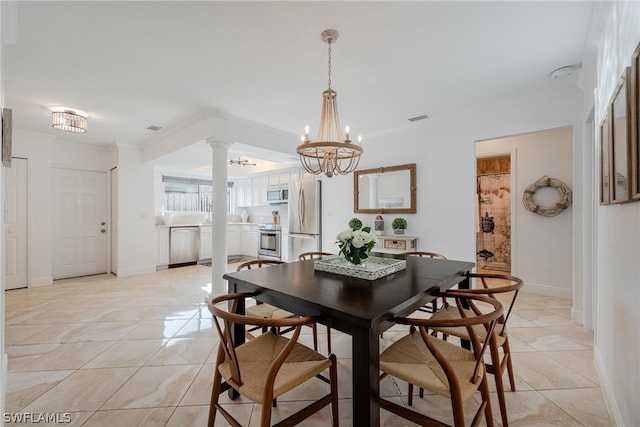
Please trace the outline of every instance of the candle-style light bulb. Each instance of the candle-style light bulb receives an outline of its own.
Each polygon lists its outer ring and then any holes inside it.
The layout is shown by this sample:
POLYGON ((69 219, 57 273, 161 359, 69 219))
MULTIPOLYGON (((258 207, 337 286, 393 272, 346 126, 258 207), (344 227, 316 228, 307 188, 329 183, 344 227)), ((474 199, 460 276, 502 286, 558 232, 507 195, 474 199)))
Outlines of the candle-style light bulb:
POLYGON ((358 144, 362 144, 362 135, 358 135, 357 141, 358 139, 358 144))
POLYGON ((307 124, 304 129, 305 132, 304 137, 304 141, 308 141, 309 139, 309 134, 310 128, 307 124))
POLYGON ((346 137, 347 142, 350 138, 349 135, 350 130, 350 126, 347 126, 345 127, 346 137))

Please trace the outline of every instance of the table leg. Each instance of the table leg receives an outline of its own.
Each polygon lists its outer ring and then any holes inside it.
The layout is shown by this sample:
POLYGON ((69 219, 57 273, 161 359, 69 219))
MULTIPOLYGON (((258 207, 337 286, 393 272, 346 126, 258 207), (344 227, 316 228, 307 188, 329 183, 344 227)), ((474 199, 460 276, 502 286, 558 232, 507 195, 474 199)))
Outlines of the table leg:
MULTIPOLYGON (((470 289, 470 281, 469 277, 465 275, 465 277, 460 283, 459 281, 458 288, 461 289, 470 289)), ((463 340, 465 339, 461 340, 461 345, 464 349, 471 350, 471 344, 469 340, 463 340)), ((466 300, 462 300, 462 304, 464 308, 468 309, 470 308, 466 300)))
POLYGON ((379 397, 379 333, 371 329, 364 329, 353 334, 352 347, 352 363, 353 375, 352 379, 353 393, 353 426, 379 426, 380 420, 379 397))
MULTIPOLYGON (((245 325, 239 324, 234 324, 233 329, 233 341, 236 347, 237 347, 245 343, 245 325)), ((244 315, 246 306, 244 299, 237 299, 237 313, 244 315)), ((228 397, 233 400, 237 399, 240 395, 235 389, 231 388, 228 392, 228 397)), ((233 293, 237 292, 235 284, 229 283, 228 288, 228 293, 233 293)), ((229 309, 232 309, 232 304, 233 303, 229 302, 229 309)))

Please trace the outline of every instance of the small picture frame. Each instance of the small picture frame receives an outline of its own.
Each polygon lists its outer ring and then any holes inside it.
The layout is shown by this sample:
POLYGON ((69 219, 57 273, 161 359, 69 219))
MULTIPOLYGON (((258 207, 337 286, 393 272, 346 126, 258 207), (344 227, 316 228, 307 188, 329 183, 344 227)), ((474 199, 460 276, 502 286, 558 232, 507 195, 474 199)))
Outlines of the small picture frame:
POLYGON ((600 205, 609 205, 611 202, 611 187, 610 183, 611 167, 610 155, 611 153, 611 136, 610 109, 607 109, 600 125, 600 195, 600 205))
POLYGON ((4 167, 11 168, 12 146, 12 110, 8 108, 3 108, 2 111, 2 164, 4 167))
POLYGON ((631 188, 630 171, 631 173, 630 150, 631 135, 630 128, 630 105, 627 101, 629 97, 628 88, 628 78, 631 74, 630 67, 627 67, 614 92, 610 108, 611 126, 611 163, 612 167, 610 177, 611 193, 611 203, 622 203, 630 201, 631 188))

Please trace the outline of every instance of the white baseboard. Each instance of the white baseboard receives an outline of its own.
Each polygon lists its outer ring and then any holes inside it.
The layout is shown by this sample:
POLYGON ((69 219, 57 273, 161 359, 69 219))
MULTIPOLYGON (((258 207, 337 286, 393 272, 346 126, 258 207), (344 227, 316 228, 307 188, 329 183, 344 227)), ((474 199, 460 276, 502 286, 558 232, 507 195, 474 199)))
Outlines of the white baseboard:
POLYGON ((577 325, 584 326, 584 314, 582 310, 576 310, 574 305, 574 307, 572 307, 571 317, 573 322, 577 325))
POLYGON ((135 275, 151 273, 156 271, 156 265, 151 265, 149 266, 137 267, 128 269, 124 268, 119 268, 117 274, 118 277, 123 277, 135 275))
POLYGON ((53 284, 53 280, 52 276, 44 276, 42 277, 32 277, 30 282, 29 287, 35 287, 48 286, 53 284))
POLYGON ((559 298, 568 299, 572 299, 573 297, 572 289, 551 286, 526 282, 522 290, 524 292, 528 292, 548 296, 559 298))
POLYGON ((607 365, 601 360, 599 348, 596 346, 594 349, 594 363, 599 380, 601 389, 603 396, 605 405, 607 409, 609 416, 612 421, 614 426, 624 426, 623 418, 613 393, 611 383, 607 374, 607 370, 603 368, 607 365))

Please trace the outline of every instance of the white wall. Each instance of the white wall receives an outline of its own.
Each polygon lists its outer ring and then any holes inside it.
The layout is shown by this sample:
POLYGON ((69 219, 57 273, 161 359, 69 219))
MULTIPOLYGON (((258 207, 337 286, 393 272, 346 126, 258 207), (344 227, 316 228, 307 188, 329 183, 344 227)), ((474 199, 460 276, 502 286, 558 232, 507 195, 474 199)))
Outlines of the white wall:
MULTIPOLYGON (((511 166, 512 180, 516 182, 511 194, 514 210, 512 214, 512 273, 525 281, 527 291, 568 298, 572 297, 573 274, 572 270, 573 252, 572 206, 555 217, 546 217, 527 211, 522 202, 522 196, 526 188, 544 175, 557 179, 565 183, 569 188, 573 188, 572 165, 572 129, 568 127, 491 140, 476 143, 477 157, 514 153, 515 161, 511 166)), ((558 200, 560 196, 556 190, 548 189, 549 195, 543 189, 535 196, 541 198, 547 196, 548 203, 540 202, 543 207, 558 200)))
POLYGON ((118 276, 124 276, 152 272, 156 269, 157 238, 155 225, 156 221, 154 210, 154 170, 153 165, 142 162, 142 152, 140 148, 123 145, 118 145, 118 158, 119 202, 118 222, 119 226, 118 235, 119 246, 118 251, 118 276))
MULTIPOLYGON (((408 222, 407 234, 419 236, 419 250, 431 250, 445 254, 451 259, 475 260, 475 141, 569 126, 580 129, 573 134, 573 141, 582 141, 580 120, 582 93, 577 89, 551 95, 486 106, 480 109, 461 111, 454 116, 430 118, 422 124, 410 127, 402 132, 368 138, 359 169, 396 165, 415 162, 417 166, 417 214, 383 215, 388 232, 392 218, 399 216, 405 217, 408 222)), ((323 178, 323 249, 336 252, 335 235, 346 227, 349 219, 355 216, 361 218, 366 225, 373 225, 374 214, 353 214, 353 175, 323 178)), ((558 283, 559 277, 532 276, 531 280, 555 292, 566 294, 572 275, 564 272, 562 277, 569 277, 569 283, 558 283)), ((562 178, 571 183, 572 178, 570 174, 562 178)), ((554 267, 542 265, 539 270, 554 267)), ((522 253, 522 258, 526 259, 528 254, 522 253)))
MULTIPOLYGON (((606 402, 616 425, 633 426, 640 425, 640 406, 637 401, 640 394, 640 370, 637 365, 640 357, 640 262, 640 202, 620 205, 600 206, 595 207, 597 252, 596 260, 595 325, 595 341, 594 356, 606 402)), ((607 2, 596 6, 601 9, 591 27, 600 31, 591 35, 597 50, 595 57, 582 63, 589 78, 585 83, 585 111, 592 105, 591 99, 595 97, 595 126, 599 124, 614 89, 625 67, 630 65, 631 56, 640 39, 640 2, 607 2)), ((598 160, 597 141, 591 147, 598 160)), ((598 174, 596 161, 595 176, 598 174)))

